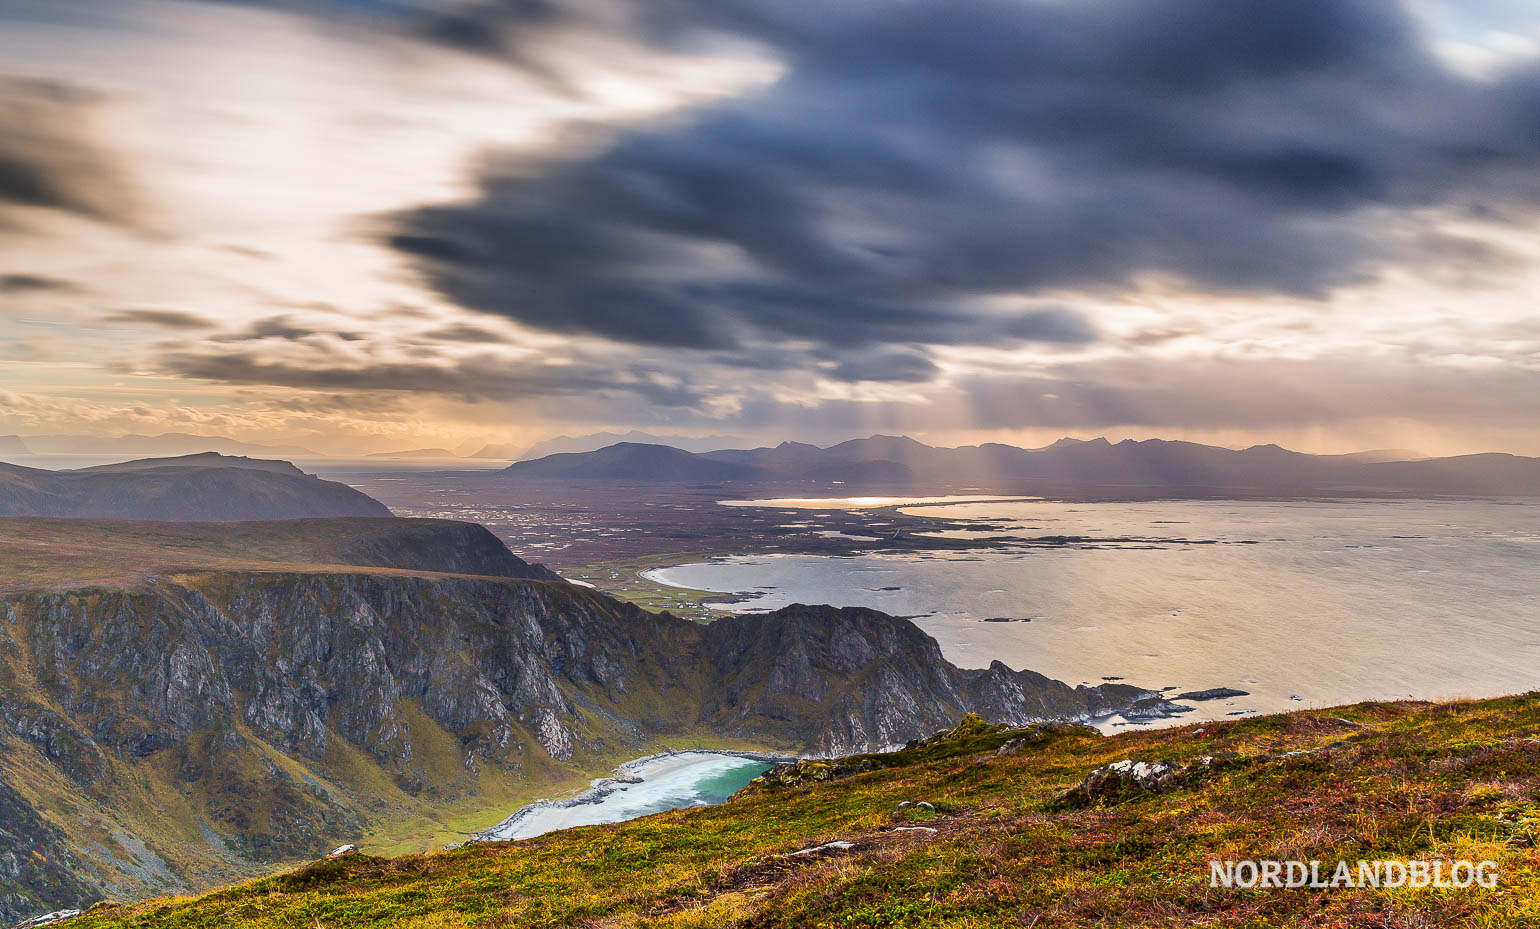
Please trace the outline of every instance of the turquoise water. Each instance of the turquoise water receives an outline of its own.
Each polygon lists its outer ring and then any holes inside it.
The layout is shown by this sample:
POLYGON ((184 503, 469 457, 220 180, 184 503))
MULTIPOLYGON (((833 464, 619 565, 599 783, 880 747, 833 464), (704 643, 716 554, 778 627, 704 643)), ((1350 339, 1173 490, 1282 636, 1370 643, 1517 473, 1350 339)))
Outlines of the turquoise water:
POLYGON ((695 782, 687 802, 678 802, 663 809, 705 804, 712 805, 723 802, 745 786, 752 780, 773 766, 767 763, 744 760, 742 764, 734 768, 712 773, 695 782))

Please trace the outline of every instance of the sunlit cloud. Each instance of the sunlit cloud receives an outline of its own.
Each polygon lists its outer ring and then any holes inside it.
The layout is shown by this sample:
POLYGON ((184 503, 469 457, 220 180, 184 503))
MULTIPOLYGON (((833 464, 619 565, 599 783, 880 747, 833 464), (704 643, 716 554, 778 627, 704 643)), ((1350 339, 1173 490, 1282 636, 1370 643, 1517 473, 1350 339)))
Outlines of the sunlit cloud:
POLYGON ((0 431, 218 431, 362 451, 635 427, 822 440, 873 430, 915 432, 937 441, 1030 440, 1055 434, 1178 435, 1246 443, 1286 438, 1322 450, 1409 443, 1434 452, 1496 447, 1540 453, 1532 427, 1540 345, 1532 308, 1540 294, 1539 26, 1524 4, 1312 0, 1244 12, 1219 0, 1059 3, 965 0, 832 4, 813 17, 767 0, 552 0, 546 3, 285 4, 128 0, 112 4, 18 0, 0 13, 0 431))

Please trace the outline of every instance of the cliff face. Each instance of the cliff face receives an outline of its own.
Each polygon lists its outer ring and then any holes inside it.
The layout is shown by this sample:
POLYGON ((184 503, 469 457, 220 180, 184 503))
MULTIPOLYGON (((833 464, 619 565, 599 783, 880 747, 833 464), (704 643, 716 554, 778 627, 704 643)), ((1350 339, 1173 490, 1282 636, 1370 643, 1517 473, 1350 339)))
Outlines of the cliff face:
POLYGON ((922 734, 951 726, 967 712, 978 712, 995 721, 1021 724, 1049 718, 1079 719, 1128 705, 1149 692, 1125 685, 1074 688, 1030 671, 1017 672, 998 662, 983 670, 958 669, 943 658, 938 643, 911 622, 870 609, 795 605, 767 615, 726 617, 705 628, 710 665, 720 671, 706 695, 702 713, 714 729, 794 745, 816 754, 832 756, 892 748, 922 734))
MULTIPOLYGON (((129 896, 183 889, 242 874, 263 863, 308 856, 388 821, 396 811, 487 794, 495 819, 499 797, 521 784, 540 786, 603 759, 644 750, 649 735, 690 729, 701 682, 687 679, 699 637, 687 623, 622 606, 595 592, 555 582, 373 574, 210 572, 159 580, 142 589, 93 589, 13 595, 0 609, 0 778, 70 838, 45 857, 73 856, 83 881, 100 892, 129 896)), ((37 874, 9 874, 0 862, 1 919, 38 912, 74 898, 37 874)))
MULTIPOLYGON (((527 576, 486 578, 390 574, 211 571, 160 577, 143 586, 21 593, 0 602, 0 829, 18 829, 46 847, 44 861, 74 863, 63 872, 0 867, 0 919, 32 913, 102 892, 127 897, 202 886, 281 860, 309 857, 390 821, 401 810, 483 797, 492 821, 512 785, 533 786, 650 750, 670 736, 729 736, 789 749, 835 754, 893 745, 952 723, 970 708, 1015 724, 1044 716, 1078 716, 1144 695, 1133 688, 1075 688, 999 665, 985 671, 958 670, 943 659, 935 642, 908 621, 867 610, 800 607, 703 626, 622 604, 596 591, 538 578, 544 569, 494 558, 474 532, 434 549, 443 564, 527 576)), ((384 563, 410 556, 396 534, 391 549, 371 553, 384 563)))

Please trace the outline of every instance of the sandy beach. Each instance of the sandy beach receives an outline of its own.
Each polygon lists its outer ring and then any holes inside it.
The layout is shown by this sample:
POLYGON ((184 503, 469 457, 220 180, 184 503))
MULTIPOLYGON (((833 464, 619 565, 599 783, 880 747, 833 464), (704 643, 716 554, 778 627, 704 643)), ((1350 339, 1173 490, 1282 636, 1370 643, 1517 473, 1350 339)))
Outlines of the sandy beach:
POLYGON ((498 825, 471 838, 472 842, 517 840, 534 837, 552 831, 586 825, 617 822, 673 808, 708 805, 720 801, 772 764, 790 759, 784 756, 709 750, 692 750, 662 753, 635 759, 619 766, 611 777, 595 780, 590 787, 575 796, 560 800, 542 800, 518 810, 498 825))

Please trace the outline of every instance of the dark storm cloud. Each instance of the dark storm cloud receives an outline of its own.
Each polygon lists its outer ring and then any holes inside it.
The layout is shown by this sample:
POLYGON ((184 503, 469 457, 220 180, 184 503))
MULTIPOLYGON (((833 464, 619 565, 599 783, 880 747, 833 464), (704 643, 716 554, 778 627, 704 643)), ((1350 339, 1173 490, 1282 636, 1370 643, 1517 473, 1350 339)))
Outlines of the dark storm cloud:
POLYGON ((123 309, 111 313, 102 318, 107 322, 124 324, 153 326, 168 329, 191 330, 212 328, 216 323, 204 317, 183 311, 163 309, 123 309))
POLYGON ((9 206, 57 210, 115 224, 133 226, 141 222, 137 196, 124 164, 95 128, 96 115, 106 100, 93 91, 48 81, 0 77, 0 212, 9 206))
POLYGON ((501 344, 509 341, 506 336, 486 328, 462 323, 447 326, 424 333, 425 338, 438 341, 459 342, 478 344, 501 344))
POLYGON ((365 336, 357 332, 315 327, 297 323, 287 316, 275 316, 259 320, 244 329, 218 337, 215 341, 228 342, 240 342, 274 340, 295 342, 318 337, 328 337, 351 342, 364 340, 365 336))
POLYGON ((47 276, 24 273, 0 274, 0 294, 74 293, 80 292, 81 288, 73 282, 47 276))
MULTIPOLYGON (((1066 4, 1003 0, 921 0, 805 7, 766 0, 656 0, 607 7, 630 11, 634 33, 658 44, 700 48, 724 34, 761 43, 788 69, 773 86, 710 106, 690 118, 624 134, 599 150, 575 146, 540 163, 486 168, 475 199, 398 213, 385 237, 447 299, 538 328, 662 346, 730 351, 767 340, 862 350, 875 345, 1075 343, 1095 338, 1085 318, 1067 309, 1053 319, 985 310, 990 298, 1070 288, 1116 288, 1149 273, 1179 277, 1204 290, 1319 295, 1338 285, 1371 277, 1388 263, 1437 258, 1363 214, 1378 207, 1409 224, 1420 207, 1489 212, 1540 196, 1540 71, 1511 72, 1490 83, 1461 78, 1431 57, 1402 7, 1391 0, 1307 0, 1278 4, 1238 4, 1225 0, 1103 0, 1066 4)), ((512 15, 505 28, 556 21, 557 9, 543 2, 534 16, 512 15)), ((575 2, 564 5, 568 24, 602 20, 575 2)))
POLYGON ((469 0, 469 2, 445 3, 419 10, 411 29, 421 38, 472 53, 497 56, 512 55, 522 61, 521 47, 536 29, 569 22, 573 17, 573 11, 564 7, 560 0, 469 0))
POLYGON ((568 364, 531 363, 522 365, 495 358, 471 358, 450 362, 385 362, 360 364, 337 358, 309 358, 302 363, 270 358, 257 350, 212 352, 193 349, 167 352, 158 359, 159 367, 176 375, 230 384, 279 386, 316 391, 350 391, 439 394, 470 401, 523 399, 546 397, 589 397, 625 393, 662 407, 698 406, 704 398, 698 389, 640 367, 618 368, 583 362, 568 364))
POLYGON ((854 353, 847 357, 829 372, 835 379, 848 382, 867 382, 918 383, 931 381, 938 372, 938 368, 922 351, 884 350, 871 353, 854 353))

